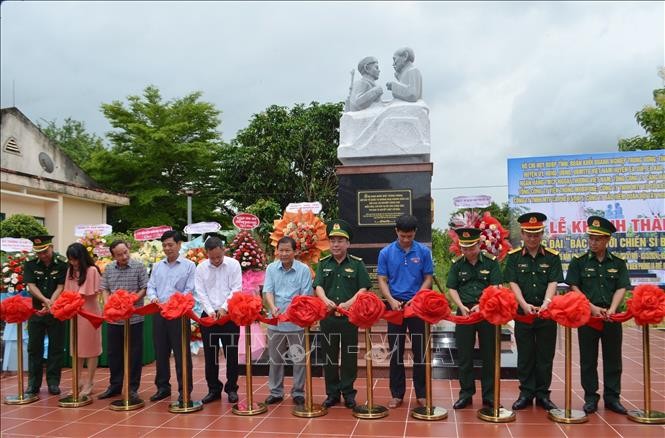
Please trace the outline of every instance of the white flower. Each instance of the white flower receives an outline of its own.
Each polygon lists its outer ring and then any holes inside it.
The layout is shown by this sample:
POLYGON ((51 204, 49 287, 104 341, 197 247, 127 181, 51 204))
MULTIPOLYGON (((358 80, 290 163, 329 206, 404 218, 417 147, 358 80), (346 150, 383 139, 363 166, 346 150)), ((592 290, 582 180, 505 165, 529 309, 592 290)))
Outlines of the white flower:
POLYGON ((8 271, 10 270, 8 266, 5 266, 2 270, 3 274, 4 273, 10 272, 8 271))

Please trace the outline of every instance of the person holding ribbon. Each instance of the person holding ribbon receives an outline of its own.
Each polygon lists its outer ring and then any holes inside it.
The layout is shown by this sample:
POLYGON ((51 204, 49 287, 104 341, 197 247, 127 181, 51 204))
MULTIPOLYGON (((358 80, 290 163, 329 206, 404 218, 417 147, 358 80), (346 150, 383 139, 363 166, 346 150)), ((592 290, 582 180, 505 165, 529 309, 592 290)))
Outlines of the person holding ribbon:
MULTIPOLYGON (((110 296, 120 290, 138 294, 138 298, 134 304, 135 307, 142 307, 148 281, 147 269, 141 262, 130 257, 129 244, 122 240, 115 240, 110 244, 109 248, 114 261, 107 265, 102 277, 101 288, 105 302, 108 302, 110 296)), ((124 376, 124 321, 108 321, 107 332, 107 343, 108 361, 110 374, 109 385, 105 391, 98 396, 99 399, 105 399, 121 394, 124 376)), ((130 392, 129 399, 136 399, 140 384, 142 368, 144 316, 134 314, 130 319, 130 373, 129 380, 130 392)))
MULTIPOLYGON (((170 374, 170 356, 172 350, 175 360, 180 404, 183 399, 183 391, 191 392, 193 387, 192 372, 191 349, 186 349, 186 358, 183 358, 181 348, 182 336, 189 340, 191 336, 190 324, 186 324, 186 333, 182 334, 182 324, 179 318, 171 320, 165 318, 159 313, 155 313, 153 321, 154 344, 156 360, 156 371, 155 384, 157 388, 157 392, 149 398, 153 402, 161 400, 171 395, 170 374), (189 388, 182 388, 182 368, 184 359, 187 361, 188 380, 189 388)), ((147 298, 152 303, 166 303, 175 292, 186 294, 193 294, 195 279, 195 263, 179 255, 183 238, 180 232, 173 230, 163 232, 161 239, 163 251, 166 257, 154 265, 147 286, 147 298)))
MULTIPOLYGON (((224 256, 225 250, 224 242, 218 237, 213 235, 206 239, 204 245, 208 257, 196 267, 195 278, 195 296, 203 308, 202 318, 207 316, 218 319, 228 314, 228 304, 231 297, 242 290, 242 272, 240 264, 236 259, 224 256)), ((222 388, 227 394, 229 403, 238 403, 238 347, 237 343, 240 329, 232 320, 222 325, 215 325, 208 327, 201 325, 205 363, 205 375, 209 393, 201 401, 206 404, 221 398, 222 388), (226 375, 227 381, 224 386, 219 378, 219 343, 221 339, 226 360, 226 375)))
MULTIPOLYGON (((419 290, 431 288, 433 277, 433 263, 430 249, 422 243, 415 241, 418 220, 412 215, 402 215, 397 219, 395 228, 397 240, 382 249, 378 256, 377 277, 380 291, 392 310, 399 310, 412 299, 419 290)), ((388 322, 388 342, 391 350, 390 369, 390 389, 392 397, 388 405, 389 408, 398 408, 402 403, 406 388, 405 368, 403 359, 407 329, 411 338, 413 355, 413 382, 418 404, 424 407, 426 398, 424 336, 425 324, 423 320, 415 316, 403 320, 400 325, 388 322)))
POLYGON ((41 312, 30 317, 28 324, 28 384, 27 393, 38 394, 42 383, 43 369, 44 341, 46 334, 49 340, 48 353, 46 364, 46 379, 49 393, 53 395, 61 394, 60 388, 61 370, 64 358, 65 323, 55 318, 50 312, 51 305, 61 293, 66 279, 67 261, 65 257, 54 252, 52 235, 30 236, 35 256, 27 259, 24 264, 24 281, 32 298, 33 307, 41 312))
MULTIPOLYGON (((508 281, 519 305, 519 313, 527 315, 535 315, 545 310, 556 292, 557 283, 563 281, 561 261, 557 251, 542 245, 546 219, 546 215, 538 212, 530 212, 522 215, 517 219, 521 229, 521 235, 524 246, 516 248, 509 252, 504 273, 504 280, 508 281)), ((550 389, 554 354, 556 345, 557 325, 553 320, 536 318, 531 324, 515 321, 515 337, 518 355, 517 369, 520 382, 520 395, 512 406, 512 410, 520 410, 532 405, 534 398, 537 404, 547 411, 558 408, 550 399, 550 389)))
POLYGON ((338 307, 347 311, 355 301, 357 294, 365 291, 371 287, 371 282, 366 268, 361 258, 348 254, 352 232, 352 226, 342 219, 327 223, 327 232, 330 243, 331 255, 323 258, 319 261, 314 285, 317 296, 325 303, 330 315, 320 322, 323 339, 322 346, 325 357, 324 372, 327 398, 322 404, 326 409, 340 402, 340 396, 343 395, 345 407, 353 409, 356 405, 355 396, 357 392, 353 387, 357 374, 357 356, 358 328, 349 322, 348 317, 338 312, 338 307), (339 359, 341 347, 341 362, 339 359))
POLYGON ((616 232, 615 226, 608 220, 599 216, 590 216, 587 221, 587 232, 589 240, 589 251, 573 258, 567 271, 566 282, 573 291, 580 291, 590 300, 591 315, 605 317, 602 330, 584 326, 578 328, 578 338, 580 353, 580 363, 581 383, 585 393, 583 409, 587 414, 596 412, 599 398, 598 391, 598 374, 597 367, 599 342, 602 342, 604 389, 603 398, 607 409, 622 414, 627 414, 626 408, 620 403, 620 388, 622 368, 622 325, 618 322, 610 322, 609 317, 615 314, 624 297, 626 290, 630 283, 626 262, 609 251, 607 247, 612 233, 616 232))
MULTIPOLYGON (((264 403, 271 404, 282 402, 284 395, 284 366, 286 358, 290 357, 293 363, 293 380, 292 395, 295 405, 302 405, 306 402, 304 396, 305 378, 304 329, 290 322, 279 322, 279 325, 268 327, 268 347, 270 363, 268 384, 270 392, 264 403)), ((296 251, 296 243, 293 238, 286 236, 278 240, 276 252, 278 259, 268 265, 265 278, 264 293, 267 306, 273 317, 277 317, 286 310, 296 296, 303 295, 312 295, 312 282, 310 268, 305 264, 295 259, 296 251)))
MULTIPOLYGON (((479 303, 483 290, 489 286, 501 285, 502 279, 499 265, 495 256, 480 250, 480 238, 481 230, 474 228, 459 228, 454 230, 458 237, 462 255, 455 259, 448 274, 446 285, 450 296, 456 305, 458 315, 467 316, 480 310, 479 303)), ((462 409, 472 403, 472 397, 476 390, 473 372, 473 356, 476 337, 477 332, 482 363, 481 385, 483 405, 494 408, 494 356, 495 329, 493 325, 484 320, 473 324, 456 324, 455 331, 455 338, 459 359, 459 375, 460 387, 459 398, 453 405, 453 409, 462 409)))

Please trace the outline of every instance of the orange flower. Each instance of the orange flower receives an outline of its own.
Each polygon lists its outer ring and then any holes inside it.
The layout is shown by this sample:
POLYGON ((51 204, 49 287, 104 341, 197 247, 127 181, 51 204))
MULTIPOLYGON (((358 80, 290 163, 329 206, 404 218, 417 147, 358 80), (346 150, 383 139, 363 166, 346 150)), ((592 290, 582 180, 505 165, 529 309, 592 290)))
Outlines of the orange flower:
POLYGON ((297 213, 285 212, 282 218, 274 221, 274 230, 270 236, 272 245, 276 247, 278 242, 281 238, 286 236, 291 237, 296 241, 296 258, 302 262, 310 265, 318 262, 321 252, 329 249, 330 247, 327 236, 325 223, 317 216, 310 211, 303 212, 299 209, 297 213))

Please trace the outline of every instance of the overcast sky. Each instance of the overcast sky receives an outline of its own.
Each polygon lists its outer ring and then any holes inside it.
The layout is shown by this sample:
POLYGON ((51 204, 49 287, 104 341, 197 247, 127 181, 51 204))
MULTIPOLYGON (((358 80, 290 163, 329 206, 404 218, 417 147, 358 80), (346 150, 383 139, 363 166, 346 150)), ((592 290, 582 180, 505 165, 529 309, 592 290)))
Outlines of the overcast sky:
POLYGON ((100 111, 100 104, 138 94, 149 84, 157 85, 166 100, 199 91, 222 111, 220 131, 229 142, 254 114, 273 104, 289 106, 298 103, 343 101, 348 93, 349 73, 363 56, 372 55, 380 59, 381 84, 393 79, 392 54, 397 47, 412 46, 424 83, 424 99, 430 107, 435 226, 446 227, 454 196, 489 194, 499 203, 507 200, 506 158, 615 151, 618 138, 642 134, 633 114, 652 101, 652 90, 663 85, 656 70, 665 63, 663 2, 624 3, 616 2, 565 3, 523 2, 489 3, 275 2, 2 2, 0 9, 1 107, 16 106, 35 122, 73 118, 85 122, 89 130, 103 136, 110 128, 100 111), (492 188, 450 188, 496 186, 492 188))

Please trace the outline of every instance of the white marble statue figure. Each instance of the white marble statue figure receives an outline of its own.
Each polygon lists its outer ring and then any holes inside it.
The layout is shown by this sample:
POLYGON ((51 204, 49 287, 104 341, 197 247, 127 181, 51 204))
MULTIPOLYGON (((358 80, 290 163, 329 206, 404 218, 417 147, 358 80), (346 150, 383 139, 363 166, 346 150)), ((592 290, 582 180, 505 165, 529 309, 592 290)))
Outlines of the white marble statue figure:
POLYGON ((358 71, 361 75, 361 79, 352 83, 348 103, 347 111, 358 111, 363 110, 375 103, 380 101, 383 90, 381 87, 376 85, 375 81, 378 80, 380 72, 378 64, 378 60, 374 57, 369 56, 362 59, 358 64, 358 71))
POLYGON ((395 77, 398 82, 387 82, 386 86, 388 90, 391 90, 394 98, 410 102, 415 102, 422 98, 422 78, 418 69, 412 65, 416 56, 411 48, 405 47, 394 52, 393 59, 393 66, 395 70, 395 77))
POLYGON ((389 82, 385 85, 392 93, 392 100, 380 101, 381 96, 374 82, 378 79, 379 69, 375 58, 367 57, 360 61, 357 68, 363 76, 361 80, 353 82, 345 110, 340 121, 340 138, 338 150, 338 159, 345 165, 396 164, 430 162, 430 139, 429 108, 422 99, 422 78, 420 72, 413 65, 415 58, 414 51, 408 47, 396 50, 393 57, 396 81, 389 82))

